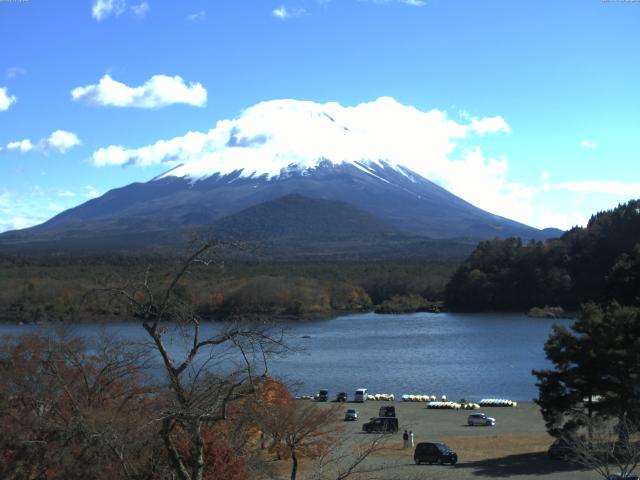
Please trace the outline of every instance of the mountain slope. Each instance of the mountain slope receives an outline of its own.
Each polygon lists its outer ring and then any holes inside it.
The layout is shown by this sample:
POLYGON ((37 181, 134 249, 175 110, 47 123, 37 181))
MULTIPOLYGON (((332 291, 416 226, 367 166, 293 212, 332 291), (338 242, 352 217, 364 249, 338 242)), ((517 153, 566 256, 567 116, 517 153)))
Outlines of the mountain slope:
MULTIPOLYGON (((189 232, 211 226, 215 222, 248 208, 291 195, 343 203, 363 211, 403 234, 434 239, 463 238, 476 240, 498 237, 546 238, 556 232, 542 231, 482 210, 416 173, 416 169, 429 173, 437 168, 443 154, 456 146, 449 141, 477 131, 478 122, 454 125, 434 112, 420 113, 389 98, 383 98, 352 108, 345 108, 333 103, 323 104, 286 100, 263 102, 248 109, 235 121, 221 121, 208 133, 190 132, 186 135, 138 149, 112 147, 98 150, 93 157, 97 164, 163 163, 174 166, 170 170, 146 183, 136 183, 112 190, 100 197, 68 210, 36 227, 0 235, 0 245, 53 243, 64 246, 66 242, 126 246, 128 241, 137 246, 180 243, 189 232), (445 135, 447 143, 428 132, 454 128, 445 135), (405 118, 407 124, 402 128, 391 119, 405 118)), ((313 202, 307 202, 297 210, 310 209, 307 217, 326 225, 329 221, 318 218, 313 202)), ((499 132, 508 130, 503 121, 489 119, 499 132)), ((281 219, 282 231, 296 227, 281 219)), ((306 216, 297 214, 290 222, 303 222, 306 216)), ((230 224, 218 224, 222 234, 230 224)), ((250 234, 255 238, 261 236, 255 230, 250 234)), ((324 227, 324 232, 338 232, 324 227)), ((360 236, 367 237, 366 227, 360 236)))
POLYGON ((294 239, 299 241, 332 240, 375 237, 397 233, 393 227, 364 211, 344 202, 313 199, 297 194, 291 194, 248 208, 214 222, 211 227, 212 232, 224 238, 237 239, 248 241, 294 239))
POLYGON ((382 162, 359 165, 336 164, 326 161, 312 169, 300 172, 292 171, 275 178, 257 177, 243 177, 240 172, 224 175, 214 175, 197 181, 170 176, 158 178, 146 183, 136 183, 108 192, 103 196, 66 211, 36 227, 0 235, 0 243, 52 241, 73 238, 89 240, 111 235, 121 235, 134 231, 138 234, 186 230, 205 225, 249 207, 291 194, 303 195, 312 198, 345 202, 363 210, 394 227, 411 234, 435 238, 463 237, 476 239, 513 236, 528 238, 543 238, 547 236, 540 230, 486 212, 453 195, 435 184, 406 169, 400 170, 382 162))

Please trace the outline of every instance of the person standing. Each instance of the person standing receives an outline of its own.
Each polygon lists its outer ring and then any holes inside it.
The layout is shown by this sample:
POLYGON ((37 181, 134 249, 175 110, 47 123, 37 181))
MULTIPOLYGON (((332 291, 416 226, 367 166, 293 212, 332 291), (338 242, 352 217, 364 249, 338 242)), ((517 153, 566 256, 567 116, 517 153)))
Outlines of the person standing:
POLYGON ((412 450, 414 447, 414 434, 411 430, 409 433, 409 445, 412 450))
POLYGON ((403 448, 405 448, 405 449, 409 447, 409 435, 406 429, 403 434, 403 448))

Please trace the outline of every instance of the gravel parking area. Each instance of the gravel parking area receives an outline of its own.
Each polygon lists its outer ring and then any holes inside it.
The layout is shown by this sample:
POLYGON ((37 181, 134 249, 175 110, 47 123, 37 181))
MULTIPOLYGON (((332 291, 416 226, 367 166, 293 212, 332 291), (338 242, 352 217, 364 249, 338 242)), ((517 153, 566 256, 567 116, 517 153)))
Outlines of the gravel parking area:
MULTIPOLYGON (((516 478, 521 480, 540 479, 555 480, 596 479, 600 476, 574 465, 547 459, 546 450, 553 440, 546 432, 537 405, 523 402, 514 408, 485 408, 478 411, 460 410, 441 410, 427 409, 425 403, 369 401, 361 404, 351 403, 340 404, 340 413, 349 408, 357 408, 359 417, 357 422, 344 422, 346 442, 344 448, 351 449, 371 441, 374 435, 362 433, 362 424, 378 414, 379 406, 394 405, 400 425, 400 432, 388 436, 385 449, 369 458, 370 465, 389 467, 379 478, 392 479, 425 479, 516 478), (405 428, 414 432, 415 443, 426 441, 446 443, 458 453, 459 461, 457 465, 415 465, 413 461, 413 450, 403 448, 402 433, 405 428), (495 427, 467 426, 466 421, 468 414, 482 412, 497 419, 495 427)), ((324 409, 336 403, 320 404, 324 409)))

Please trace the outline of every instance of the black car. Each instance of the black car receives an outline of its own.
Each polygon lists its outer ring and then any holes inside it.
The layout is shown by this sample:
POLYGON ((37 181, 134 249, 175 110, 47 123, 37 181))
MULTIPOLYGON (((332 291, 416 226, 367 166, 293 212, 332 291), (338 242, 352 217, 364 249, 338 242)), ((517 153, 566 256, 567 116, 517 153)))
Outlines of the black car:
POLYGON ((318 394, 316 398, 318 400, 316 401, 321 401, 325 402, 328 401, 329 397, 329 391, 326 389, 320 389, 318 394))
POLYGON ((396 406, 381 406, 379 409, 379 417, 394 417, 396 416, 395 407, 396 406))
POLYGON ((458 458, 456 453, 445 444, 441 443, 433 443, 426 442, 417 444, 414 453, 414 460, 416 464, 427 463, 431 464, 436 463, 442 464, 447 463, 454 465, 457 463, 458 458))
POLYGON ((364 432, 369 433, 377 432, 384 433, 397 433, 399 428, 398 423, 398 419, 394 417, 374 417, 368 422, 364 424, 362 428, 364 432))
POLYGON ((347 400, 347 393, 345 392, 339 392, 336 397, 336 402, 346 402, 347 400))

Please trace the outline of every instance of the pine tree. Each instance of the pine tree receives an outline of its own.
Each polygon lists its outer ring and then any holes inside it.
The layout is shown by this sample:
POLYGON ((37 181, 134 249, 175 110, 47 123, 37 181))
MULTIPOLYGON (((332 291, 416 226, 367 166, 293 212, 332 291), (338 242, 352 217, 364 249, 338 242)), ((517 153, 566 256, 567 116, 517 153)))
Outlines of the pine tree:
POLYGON ((538 379, 539 396, 536 402, 541 408, 549 433, 556 436, 575 431, 581 426, 588 424, 593 417, 614 418, 620 422, 629 421, 636 423, 640 422, 640 310, 613 303, 605 309, 591 303, 584 306, 578 319, 569 329, 557 326, 545 345, 546 356, 554 364, 554 368, 532 372, 538 379))

